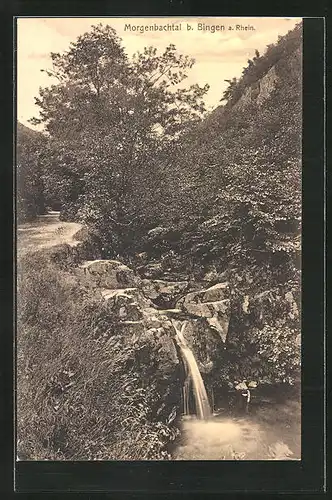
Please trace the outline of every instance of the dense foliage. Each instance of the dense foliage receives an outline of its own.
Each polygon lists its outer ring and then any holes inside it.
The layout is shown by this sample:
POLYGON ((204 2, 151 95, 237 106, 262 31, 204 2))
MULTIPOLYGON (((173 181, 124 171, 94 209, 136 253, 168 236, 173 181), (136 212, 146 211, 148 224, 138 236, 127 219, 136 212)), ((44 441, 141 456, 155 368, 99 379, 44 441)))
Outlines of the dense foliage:
POLYGON ((92 28, 92 32, 81 35, 65 54, 52 54, 53 70, 49 74, 56 78, 57 83, 40 91, 40 96, 36 99, 41 111, 41 119, 34 119, 32 123, 44 123, 51 138, 52 175, 56 181, 55 188, 61 195, 63 203, 63 217, 70 218, 76 217, 98 229, 108 247, 115 252, 130 251, 131 244, 146 228, 154 226, 160 205, 163 201, 162 192, 164 173, 164 158, 170 154, 174 140, 179 138, 187 128, 197 121, 205 110, 202 98, 209 88, 193 85, 187 89, 179 85, 186 77, 186 73, 195 62, 188 57, 177 53, 174 45, 169 45, 161 55, 153 47, 146 47, 142 53, 135 54, 131 60, 127 57, 115 32, 111 27, 98 25, 92 28))
POLYGON ((301 129, 302 29, 301 25, 249 61, 240 80, 232 79, 224 95, 225 104, 206 116, 203 99, 208 87, 192 86, 186 90, 182 84, 194 61, 178 54, 172 44, 160 55, 150 46, 130 60, 121 48, 121 42, 112 28, 98 26, 82 36, 63 54, 52 54, 53 71, 49 73, 57 79, 57 83, 42 90, 37 100, 42 116, 33 122, 43 123, 49 135, 43 158, 43 182, 48 198, 62 201, 62 218, 80 220, 95 228, 101 238, 105 257, 118 255, 133 259, 138 252, 145 250, 151 259, 160 258, 171 269, 192 275, 198 281, 207 272, 228 279, 232 290, 232 316, 227 350, 215 353, 213 377, 216 382, 251 377, 264 381, 292 383, 298 379, 300 359, 298 342, 300 309, 301 149, 301 129))
POLYGON ((45 198, 44 187, 42 179, 42 163, 41 159, 43 152, 43 148, 45 140, 42 134, 36 132, 18 123, 17 132, 17 147, 16 152, 17 166, 16 173, 17 183, 16 208, 17 220, 21 222, 35 218, 36 216, 45 212, 45 198))
POLYGON ((216 384, 252 378, 261 382, 286 382, 292 384, 299 381, 300 351, 299 345, 300 315, 301 185, 301 82, 302 78, 301 27, 297 27, 294 32, 281 39, 277 45, 268 49, 265 55, 260 57, 260 65, 267 70, 257 85, 247 86, 236 103, 231 95, 226 106, 220 108, 186 137, 187 143, 179 160, 185 167, 186 188, 179 196, 174 192, 177 215, 183 234, 178 243, 178 251, 196 266, 198 277, 201 270, 214 270, 216 281, 221 274, 229 280, 232 291, 232 314, 227 349, 216 352, 214 375, 216 384), (185 197, 185 210, 179 210, 185 197))

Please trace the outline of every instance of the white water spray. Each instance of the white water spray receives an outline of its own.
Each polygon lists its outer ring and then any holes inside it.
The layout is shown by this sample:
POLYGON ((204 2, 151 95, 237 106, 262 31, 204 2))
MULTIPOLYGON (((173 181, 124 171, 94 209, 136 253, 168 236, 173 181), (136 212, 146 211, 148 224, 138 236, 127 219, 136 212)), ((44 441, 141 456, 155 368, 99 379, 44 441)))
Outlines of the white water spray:
MULTIPOLYGON (((176 340, 185 361, 193 386, 197 414, 200 419, 208 419, 211 415, 211 411, 205 386, 195 358, 193 353, 185 341, 183 334, 186 325, 186 321, 182 326, 180 331, 175 322, 176 321, 171 321, 176 332, 176 340)), ((188 390, 189 388, 187 383, 185 383, 184 390, 184 408, 185 414, 189 414, 188 403, 188 390)))

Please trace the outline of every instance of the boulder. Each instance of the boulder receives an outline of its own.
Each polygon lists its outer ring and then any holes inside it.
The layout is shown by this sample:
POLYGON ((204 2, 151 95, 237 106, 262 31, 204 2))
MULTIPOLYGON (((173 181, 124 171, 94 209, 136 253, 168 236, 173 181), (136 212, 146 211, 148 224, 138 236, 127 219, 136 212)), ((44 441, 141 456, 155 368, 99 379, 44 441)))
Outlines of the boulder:
POLYGON ((184 313, 180 310, 159 310, 155 308, 150 300, 144 296, 141 290, 137 288, 127 288, 125 289, 117 289, 113 290, 107 289, 101 289, 101 294, 105 301, 116 322, 131 324, 140 323, 146 331, 153 329, 157 331, 162 329, 171 333, 172 328, 170 318, 184 313))
MULTIPOLYGON (((196 291, 191 292, 179 300, 177 304, 179 304, 185 308, 189 312, 195 314, 193 311, 205 307, 201 304, 206 304, 216 302, 222 302, 229 299, 230 294, 229 290, 229 286, 227 282, 223 283, 218 283, 206 289, 203 289, 196 291)), ((197 314, 201 316, 205 314, 197 314)), ((206 311, 209 308, 205 308, 206 311)))
MULTIPOLYGON (((124 323, 132 327, 130 331, 133 329, 133 325, 139 324, 139 332, 143 329, 147 331, 152 329, 159 332, 163 329, 163 334, 169 333, 172 338, 172 331, 171 320, 172 314, 168 314, 169 310, 159 310, 155 308, 150 300, 143 295, 142 291, 138 288, 114 289, 103 289, 99 290, 106 303, 115 323, 124 323)), ((178 313, 183 314, 181 310, 170 310, 174 314, 178 313)))
POLYGON ((141 308, 148 307, 152 307, 151 301, 144 296, 139 288, 134 287, 130 288, 118 289, 113 289, 101 288, 100 290, 101 294, 105 300, 111 304, 118 300, 126 300, 132 303, 137 303, 141 308))
POLYGON ((142 309, 141 308, 144 304, 144 298, 140 296, 139 292, 137 288, 130 288, 126 289, 121 289, 113 290, 105 289, 101 290, 102 295, 113 315, 116 320, 121 321, 139 321, 143 319, 142 309))
POLYGON ((175 282, 163 280, 148 280, 144 279, 141 286, 144 295, 151 300, 157 305, 163 307, 169 307, 173 305, 181 295, 183 295, 188 288, 188 281, 175 282))
POLYGON ((166 314, 164 314, 164 311, 158 310, 152 307, 147 307, 142 310, 144 323, 147 329, 154 328, 154 329, 165 328, 173 337, 173 330, 170 317, 166 314))
POLYGON ((209 318, 215 317, 218 312, 225 314, 229 308, 230 303, 229 299, 219 301, 205 302, 206 303, 200 302, 193 302, 190 300, 191 298, 186 297, 182 304, 182 309, 191 315, 198 317, 202 317, 209 318))
POLYGON ((177 352, 174 344, 169 335, 165 335, 165 333, 159 331, 158 340, 158 356, 159 364, 158 371, 162 378, 170 377, 173 378, 174 370, 175 366, 179 365, 179 360, 177 352))
POLYGON ((215 316, 211 318, 207 318, 207 322, 211 328, 215 330, 220 336, 221 340, 225 343, 227 338, 228 331, 230 318, 230 307, 227 314, 223 314, 217 313, 216 316, 215 316))
POLYGON ((181 309, 185 312, 195 317, 205 318, 208 324, 219 336, 225 342, 227 336, 230 318, 230 304, 228 283, 219 283, 209 288, 189 293, 177 302, 176 307, 177 309, 181 309))
POLYGON ((223 348, 221 341, 223 341, 219 333, 214 330, 209 324, 207 318, 197 318, 186 322, 186 324, 182 334, 186 344, 192 351, 198 364, 201 373, 209 373, 213 367, 213 363, 212 359, 217 351, 223 348))
POLYGON ((218 272, 216 268, 212 268, 206 272, 202 278, 202 281, 206 283, 206 286, 211 285, 217 283, 223 283, 225 280, 226 276, 226 272, 218 272))
POLYGON ((120 262, 115 260, 95 260, 91 261, 85 261, 78 269, 82 281, 92 286, 111 289, 121 289, 129 287, 135 287, 140 284, 140 278, 135 275, 134 271, 127 266, 120 262))

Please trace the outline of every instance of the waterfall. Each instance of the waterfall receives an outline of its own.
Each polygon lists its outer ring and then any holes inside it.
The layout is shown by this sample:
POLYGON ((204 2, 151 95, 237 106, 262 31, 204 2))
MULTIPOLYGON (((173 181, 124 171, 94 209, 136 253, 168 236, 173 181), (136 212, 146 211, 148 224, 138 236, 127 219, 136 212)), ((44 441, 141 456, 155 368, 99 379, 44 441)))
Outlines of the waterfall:
MULTIPOLYGON (((197 414, 200 419, 208 419, 211 415, 211 411, 205 386, 195 358, 193 353, 187 344, 183 336, 183 331, 185 327, 186 323, 182 324, 181 330, 178 329, 174 321, 172 321, 176 334, 176 339, 184 359, 189 372, 193 387, 197 414)), ((184 403, 184 409, 185 413, 188 413, 188 401, 189 385, 186 381, 183 389, 184 403)))

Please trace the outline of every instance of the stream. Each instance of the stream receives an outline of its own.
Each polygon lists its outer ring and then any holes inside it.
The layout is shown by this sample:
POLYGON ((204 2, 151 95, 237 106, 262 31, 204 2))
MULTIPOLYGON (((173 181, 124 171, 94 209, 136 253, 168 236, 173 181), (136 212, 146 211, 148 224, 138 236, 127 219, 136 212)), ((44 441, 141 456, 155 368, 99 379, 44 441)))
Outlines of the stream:
POLYGON ((301 452, 300 403, 289 400, 282 403, 274 404, 270 406, 257 408, 253 414, 240 417, 236 417, 216 412, 211 419, 206 421, 198 419, 194 416, 182 416, 181 435, 176 444, 172 459, 179 460, 301 460, 301 452))
POLYGON ((183 403, 184 413, 182 417, 180 437, 175 444, 173 455, 173 459, 178 460, 301 460, 301 424, 300 420, 301 408, 299 399, 290 399, 285 395, 274 400, 270 398, 265 401, 259 398, 250 405, 250 412, 237 416, 232 415, 228 408, 219 408, 217 412, 212 412, 209 403, 206 390, 194 356, 183 335, 186 325, 185 321, 181 328, 174 321, 173 324, 176 333, 176 339, 185 362, 187 376, 183 390, 183 403), (189 414, 190 384, 192 388, 197 416, 189 414))

